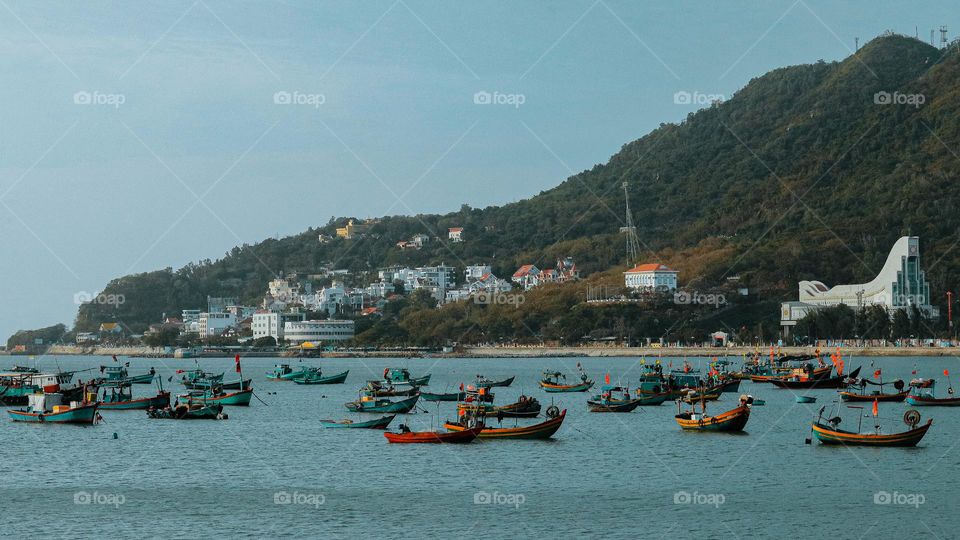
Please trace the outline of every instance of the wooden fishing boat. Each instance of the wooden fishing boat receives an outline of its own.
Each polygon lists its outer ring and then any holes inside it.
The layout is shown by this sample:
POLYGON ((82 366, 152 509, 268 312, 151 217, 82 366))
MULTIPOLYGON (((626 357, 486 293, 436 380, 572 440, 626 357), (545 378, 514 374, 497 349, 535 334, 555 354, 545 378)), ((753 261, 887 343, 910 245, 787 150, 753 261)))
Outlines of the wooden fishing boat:
POLYGON ((399 433, 385 432, 384 435, 389 443, 430 443, 434 444, 441 443, 454 444, 469 443, 478 437, 483 428, 479 426, 474 428, 462 431, 442 432, 429 431, 421 432, 416 432, 410 431, 403 425, 399 433))
POLYGON ((316 369, 305 366, 299 368, 295 370, 288 364, 277 364, 272 372, 267 372, 267 379, 274 380, 285 381, 307 376, 310 370, 316 369))
POLYGON ((902 402, 909 396, 909 390, 892 394, 883 394, 879 392, 863 393, 852 392, 848 390, 839 392, 842 400, 850 402, 871 402, 875 401, 884 402, 902 402))
POLYGON ((960 397, 936 398, 932 392, 922 392, 914 390, 911 390, 905 399, 908 404, 916 406, 960 406, 960 397))
POLYGON ((738 432, 743 430, 749 419, 752 396, 741 396, 739 406, 715 416, 708 416, 704 407, 704 402, 700 402, 702 410, 698 413, 695 408, 685 412, 681 412, 675 416, 675 420, 682 429, 686 431, 731 432, 738 432))
POLYGON ((594 381, 589 379, 578 362, 577 366, 580 372, 580 382, 573 384, 565 384, 566 376, 562 372, 554 371, 543 371, 542 378, 538 383, 539 386, 549 393, 584 392, 590 389, 594 385, 594 381))
POLYGON ((107 410, 132 410, 147 409, 151 407, 163 408, 170 405, 170 392, 159 390, 155 396, 140 398, 133 398, 130 385, 114 388, 106 387, 102 388, 103 394, 100 398, 100 408, 107 410))
POLYGON ((428 386, 431 374, 420 377, 412 377, 406 368, 385 368, 383 374, 385 383, 396 386, 400 385, 419 386, 428 386))
POLYGON ((795 399, 796 403, 803 404, 810 404, 816 402, 817 398, 813 396, 797 395, 796 394, 795 399))
POLYGON ((813 433, 820 442, 827 445, 846 445, 894 447, 912 447, 917 445, 924 436, 932 424, 931 419, 925 425, 908 431, 895 434, 863 434, 844 431, 827 424, 816 422, 812 423, 813 433))
POLYGON ((629 389, 613 385, 605 385, 601 387, 601 393, 590 398, 587 402, 590 412, 631 412, 642 404, 644 398, 631 398, 629 389))
MULTIPOLYGON (((540 423, 528 426, 503 428, 504 427, 495 427, 483 426, 478 437, 484 439, 549 439, 560 428, 565 418, 566 410, 564 409, 554 417, 540 423)), ((470 429, 461 422, 448 422, 444 423, 445 428, 451 431, 460 432, 470 429)))
POLYGON ((151 408, 147 409, 148 418, 157 419, 194 420, 210 419, 223 420, 228 419, 228 415, 223 412, 223 406, 219 404, 206 404, 198 402, 192 402, 190 403, 182 403, 175 407, 151 408))
POLYGON ((177 374, 183 374, 181 382, 186 388, 191 389, 194 385, 201 384, 201 388, 215 386, 221 384, 225 373, 214 374, 206 372, 198 368, 193 370, 177 370, 177 374))
POLYGON ((514 382, 515 376, 510 377, 506 379, 498 381, 494 381, 486 378, 481 375, 477 375, 476 386, 479 388, 506 387, 508 387, 514 382))
POLYGON ((186 381, 182 382, 185 388, 193 390, 205 390, 215 387, 219 387, 225 390, 237 390, 250 388, 253 379, 247 378, 247 379, 225 382, 221 380, 217 381, 206 379, 199 379, 192 381, 186 381))
POLYGON ((207 404, 216 404, 228 406, 249 406, 253 393, 253 388, 226 393, 218 389, 207 391, 193 391, 186 394, 182 394, 177 397, 181 400, 185 400, 189 402, 197 402, 207 404))
POLYGON ((814 378, 799 376, 770 380, 769 382, 778 388, 793 389, 812 389, 816 388, 823 389, 830 389, 843 388, 847 386, 848 380, 857 378, 861 368, 857 367, 849 376, 839 375, 833 377, 819 378, 814 378))
POLYGON ((500 406, 496 406, 488 404, 466 403, 462 403, 458 404, 458 411, 465 410, 477 410, 480 415, 488 417, 520 418, 535 417, 540 413, 541 405, 537 399, 533 397, 528 397, 521 395, 516 403, 500 406))
POLYGON ((680 399, 684 402, 689 404, 694 402, 705 401, 716 401, 720 399, 721 393, 717 392, 713 389, 706 389, 701 392, 696 390, 688 390, 683 392, 680 399))
POLYGON ((375 397, 407 397, 415 395, 419 393, 419 387, 415 386, 409 386, 400 388, 377 381, 368 381, 366 387, 364 387, 363 392, 375 397))
POLYGON ((391 413, 405 413, 414 408, 419 398, 419 394, 399 401, 393 401, 383 398, 375 398, 371 396, 362 396, 359 400, 351 402, 345 403, 345 407, 354 412, 391 413))
POLYGON ((27 409, 11 410, 7 411, 12 420, 16 422, 60 424, 82 424, 91 425, 95 423, 97 416, 98 402, 76 402, 65 405, 61 404, 61 395, 56 393, 50 394, 34 394, 29 397, 27 409))
POLYGON ((358 429, 386 429, 396 415, 389 415, 373 420, 359 422, 355 422, 351 420, 333 421, 335 420, 320 420, 322 426, 329 429, 341 428, 358 429))
POLYGON ((421 392, 421 396, 425 401, 438 402, 442 401, 447 402, 461 401, 466 399, 467 394, 466 392, 446 393, 433 393, 421 392))
POLYGON ((665 391, 660 393, 649 393, 641 392, 638 388, 635 392, 636 400, 640 402, 637 406, 657 406, 672 398, 673 393, 669 391, 665 391))
POLYGON ((296 384, 307 385, 332 384, 339 384, 344 383, 348 375, 349 370, 333 375, 324 377, 318 367, 316 371, 312 371, 300 377, 296 377, 292 379, 296 384))

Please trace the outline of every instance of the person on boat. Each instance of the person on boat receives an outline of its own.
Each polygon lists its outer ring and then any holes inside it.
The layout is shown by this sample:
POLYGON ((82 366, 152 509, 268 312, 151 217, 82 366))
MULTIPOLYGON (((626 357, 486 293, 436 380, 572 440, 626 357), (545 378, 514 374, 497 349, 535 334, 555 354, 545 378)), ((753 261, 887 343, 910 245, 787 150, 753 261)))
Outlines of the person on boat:
POLYGON ((401 424, 399 427, 400 432, 403 433, 410 433, 411 431, 407 425, 405 424, 401 424))

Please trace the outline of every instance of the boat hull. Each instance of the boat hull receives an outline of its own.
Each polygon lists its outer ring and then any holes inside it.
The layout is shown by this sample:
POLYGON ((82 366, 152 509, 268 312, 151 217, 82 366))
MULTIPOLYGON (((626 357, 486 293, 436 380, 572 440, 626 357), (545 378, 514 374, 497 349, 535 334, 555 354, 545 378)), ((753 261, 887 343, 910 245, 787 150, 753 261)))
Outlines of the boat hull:
POLYGON ((643 399, 636 399, 622 402, 608 401, 589 401, 587 402, 590 412, 620 412, 624 413, 631 412, 643 404, 642 403, 643 399))
POLYGON ((362 401, 352 402, 345 403, 346 408, 354 412, 377 413, 405 413, 413 409, 419 398, 419 394, 418 395, 402 400, 379 405, 375 403, 368 404, 362 401))
POLYGON ((907 403, 914 406, 960 406, 960 398, 936 398, 912 395, 909 395, 905 398, 907 403))
POLYGON ((731 432, 742 431, 745 427, 749 419, 750 411, 748 406, 744 405, 715 416, 705 416, 695 420, 678 415, 674 418, 683 430, 690 431, 731 432))
POLYGON ((874 395, 862 394, 857 394, 852 392, 840 391, 841 400, 852 402, 871 402, 875 401, 884 402, 903 402, 907 397, 910 392, 903 392, 895 394, 878 394, 874 395))
POLYGON ((545 392, 552 393, 583 392, 587 391, 593 387, 594 383, 593 381, 587 381, 583 383, 575 385, 559 385, 545 382, 540 380, 539 385, 545 392))
POLYGON ((515 381, 515 376, 499 381, 495 381, 479 382, 475 385, 480 388, 504 387, 508 387, 515 381))
POLYGON ((315 378, 316 377, 308 377, 294 378, 293 380, 296 384, 307 385, 330 384, 337 384, 344 383, 350 370, 348 370, 332 376, 315 378))
POLYGON ((333 429, 386 429, 395 417, 395 415, 389 415, 378 419, 362 422, 353 422, 347 423, 328 420, 321 420, 321 424, 324 428, 333 429))
POLYGON ((92 425, 95 421, 98 404, 94 403, 89 405, 82 406, 58 413, 35 413, 22 410, 9 410, 7 411, 13 421, 18 422, 53 424, 77 424, 92 425))
POLYGON ((397 433, 387 432, 384 435, 389 443, 398 443, 405 444, 416 443, 439 444, 458 444, 469 443, 478 437, 481 432, 482 428, 479 427, 471 429, 457 432, 417 432, 397 433))
POLYGON ((203 403, 207 405, 242 406, 249 406, 253 393, 252 387, 247 389, 215 396, 200 396, 185 394, 179 396, 180 400, 185 400, 203 403))
POLYGON ((170 392, 159 392, 156 396, 150 397, 123 401, 107 402, 101 402, 100 409, 109 410, 134 410, 147 409, 151 407, 163 408, 170 404, 170 392))
POLYGON ((928 420, 925 425, 902 433, 886 435, 870 434, 860 434, 834 429, 826 425, 815 422, 811 425, 815 437, 822 443, 826 445, 891 447, 912 447, 917 445, 922 439, 932 424, 932 420, 928 420))
POLYGON ((464 392, 444 394, 438 394, 422 392, 421 396, 425 401, 438 402, 450 402, 461 401, 466 398, 466 393, 464 392))
MULTIPOLYGON (((565 418, 566 410, 563 410, 557 417, 531 426, 508 428, 495 428, 486 426, 480 431, 479 438, 484 439, 547 439, 552 437, 561 426, 565 418)), ((448 422, 443 425, 447 430, 460 432, 468 429, 459 424, 448 422)))

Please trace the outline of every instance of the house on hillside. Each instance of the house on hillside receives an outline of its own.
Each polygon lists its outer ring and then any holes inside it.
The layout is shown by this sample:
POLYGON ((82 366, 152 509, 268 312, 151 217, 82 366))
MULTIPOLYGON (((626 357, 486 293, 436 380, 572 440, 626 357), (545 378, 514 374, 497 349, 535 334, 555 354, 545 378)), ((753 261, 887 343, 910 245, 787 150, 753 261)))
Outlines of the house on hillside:
POLYGON ((624 273, 626 287, 635 289, 662 290, 673 290, 677 289, 677 278, 678 272, 661 263, 649 263, 638 265, 624 273))
POLYGON ((541 271, 534 264, 527 264, 522 266, 512 275, 511 280, 512 282, 517 284, 525 290, 527 290, 539 284, 539 275, 541 271))
POLYGON ((463 234, 463 228, 461 227, 448 228, 448 239, 455 243, 463 241, 462 232, 463 234))

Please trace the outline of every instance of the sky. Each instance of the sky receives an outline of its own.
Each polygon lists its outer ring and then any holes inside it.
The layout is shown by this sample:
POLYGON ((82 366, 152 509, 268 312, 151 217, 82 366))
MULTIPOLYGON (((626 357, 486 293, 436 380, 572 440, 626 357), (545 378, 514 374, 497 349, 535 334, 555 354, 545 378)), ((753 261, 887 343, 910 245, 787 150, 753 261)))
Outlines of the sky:
POLYGON ((735 2, 599 0, 543 2, 427 2, 416 0, 338 2, 171 0, 148 2, 0 1, 0 6, 0 273, 0 338, 22 329, 74 322, 78 299, 98 293, 111 278, 222 257, 234 245, 294 234, 338 216, 373 216, 455 211, 463 204, 482 208, 527 198, 607 159, 624 145, 666 122, 678 122, 716 96, 729 96, 753 79, 776 67, 842 59, 853 52, 855 36, 861 44, 887 30, 929 38, 929 29, 958 22, 948 2, 765 0, 735 2), (692 98, 677 104, 678 92, 692 98))

